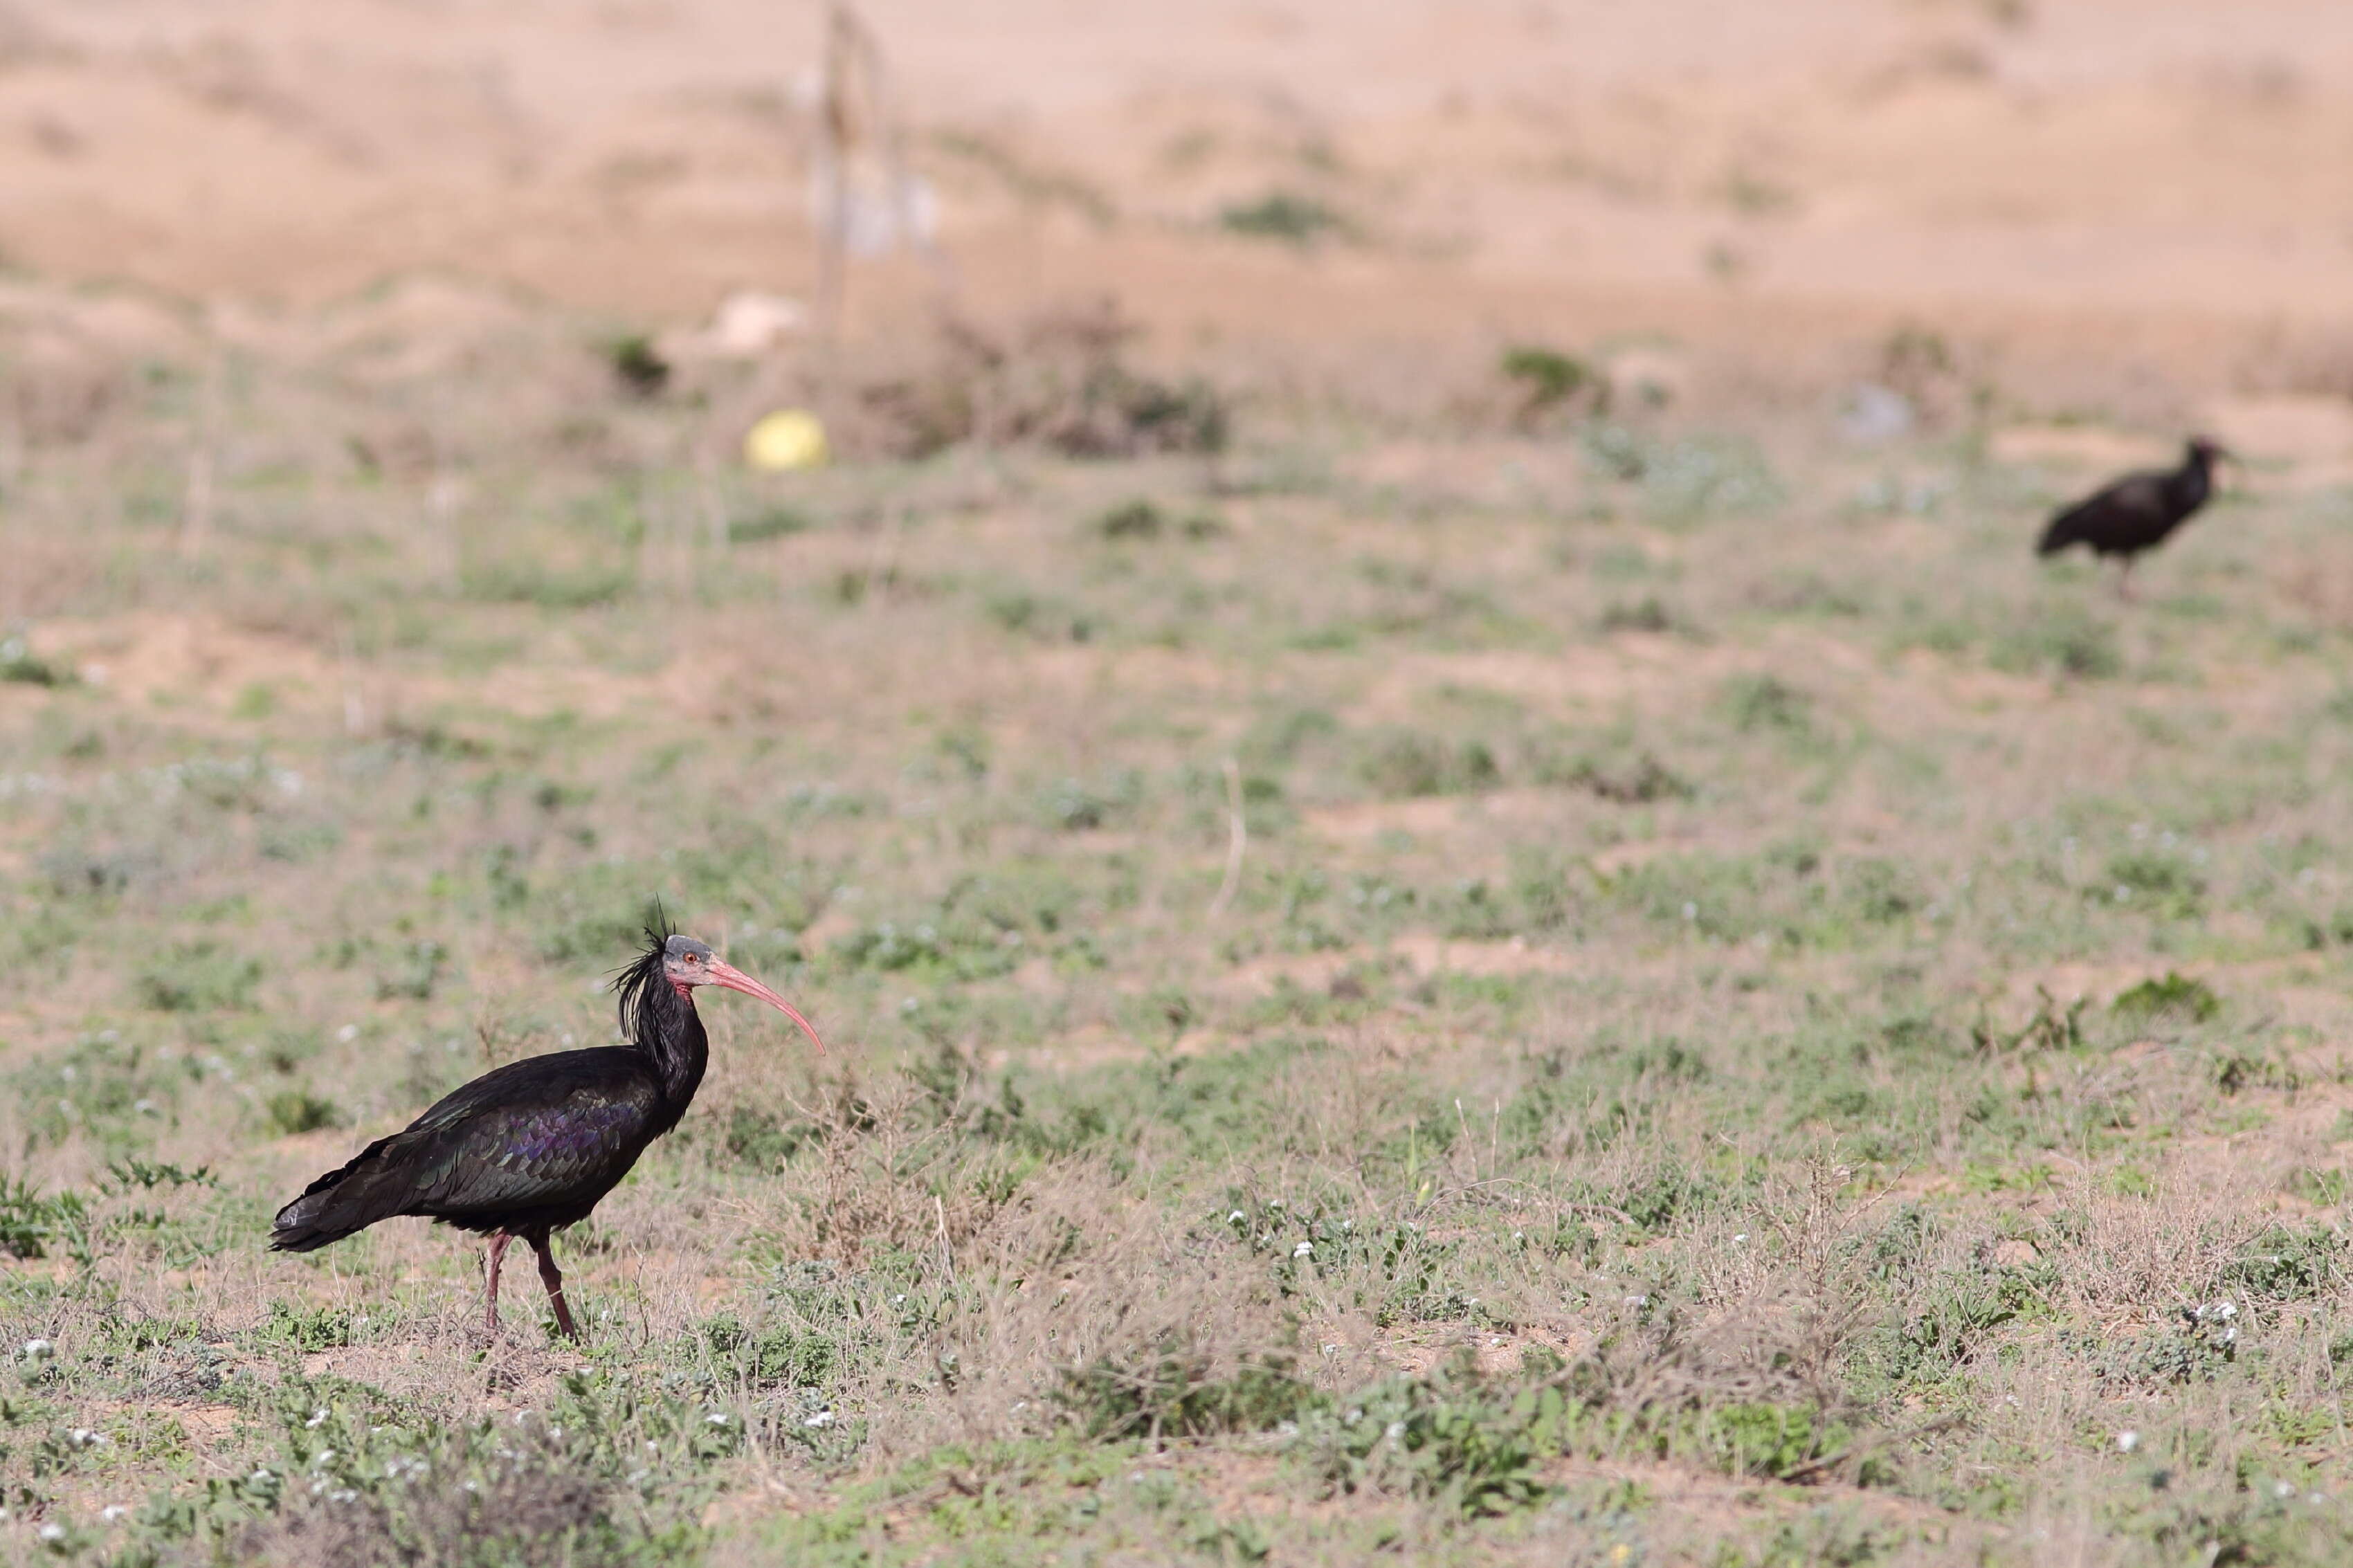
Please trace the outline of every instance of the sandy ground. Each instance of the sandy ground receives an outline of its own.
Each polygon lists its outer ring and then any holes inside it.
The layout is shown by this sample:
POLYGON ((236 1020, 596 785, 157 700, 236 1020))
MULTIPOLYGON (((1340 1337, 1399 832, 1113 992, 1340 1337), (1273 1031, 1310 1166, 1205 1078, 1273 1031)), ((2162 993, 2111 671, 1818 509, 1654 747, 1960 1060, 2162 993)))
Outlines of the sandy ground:
MULTIPOLYGON (((1833 374, 1891 321, 1921 320, 2003 356, 2009 378, 2134 413, 2137 384, 2168 377, 2207 390, 2353 393, 2353 9, 2328 0, 1787 0, 1767 7, 1688 0, 1238 0, 1193 7, 1013 0, 980 6, 894 0, 870 5, 913 163, 934 190, 952 288, 968 309, 1015 310, 1081 291, 1113 290, 1174 350, 1358 354, 1363 374, 1411 364, 1419 345, 1546 331, 1580 340, 1649 331, 1748 344, 1769 362, 1820 357, 1833 374), (1307 249, 1220 232, 1218 212, 1277 192, 1322 202, 1354 233, 1307 249)), ((813 274, 808 121, 824 18, 820 6, 721 0, 117 0, 73 5, 0 5, 0 258, 47 280, 128 279, 173 296, 314 305, 420 268, 452 270, 640 321, 692 318, 731 286, 807 291, 813 274)), ((876 262, 852 278, 852 319, 885 331, 939 286, 923 268, 876 262)))

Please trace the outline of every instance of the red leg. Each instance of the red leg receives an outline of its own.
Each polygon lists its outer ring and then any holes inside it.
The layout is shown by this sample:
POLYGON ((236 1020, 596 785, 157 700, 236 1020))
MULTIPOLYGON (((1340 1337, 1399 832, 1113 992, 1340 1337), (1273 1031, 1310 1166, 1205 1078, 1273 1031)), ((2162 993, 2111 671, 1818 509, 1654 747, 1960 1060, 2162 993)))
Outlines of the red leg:
POLYGON ((498 1331, 498 1300, 501 1268, 503 1252, 513 1238, 508 1233, 501 1232, 492 1235, 487 1258, 485 1324, 487 1332, 494 1337, 498 1331))
POLYGON ((561 1273, 553 1257, 548 1237, 540 1234, 528 1238, 537 1256, 540 1275, 554 1310, 560 1333, 576 1342, 582 1338, 566 1303, 561 1273))

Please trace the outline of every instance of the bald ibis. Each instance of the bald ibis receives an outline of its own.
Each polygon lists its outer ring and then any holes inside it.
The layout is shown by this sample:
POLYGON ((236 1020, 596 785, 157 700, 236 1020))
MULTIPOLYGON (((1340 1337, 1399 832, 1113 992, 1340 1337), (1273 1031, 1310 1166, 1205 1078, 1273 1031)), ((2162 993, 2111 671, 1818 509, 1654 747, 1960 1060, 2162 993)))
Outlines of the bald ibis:
POLYGON ((754 996, 784 1012, 823 1051, 817 1031, 792 1005, 691 938, 649 928, 647 947, 615 980, 623 1045, 533 1057, 501 1067, 450 1092, 402 1131, 371 1143, 348 1163, 320 1177, 274 1217, 273 1250, 313 1251, 388 1217, 415 1215, 488 1236, 486 1327, 496 1333, 500 1261, 512 1239, 531 1244, 562 1334, 579 1337, 550 1247, 550 1232, 582 1220, 622 1180, 649 1144, 675 1127, 693 1100, 708 1065, 708 1040, 691 998, 694 988, 712 984, 754 996))
POLYGON ((2211 492, 2213 460, 2232 455, 2212 440, 2200 437, 2189 440, 2182 466, 2176 469, 2135 472, 2120 479, 2055 515, 2038 542, 2037 554, 2047 557, 2082 542, 2097 555, 2121 557, 2122 568, 2116 583, 2119 595, 2129 599, 2128 579, 2134 558, 2158 544, 2206 503, 2211 492))

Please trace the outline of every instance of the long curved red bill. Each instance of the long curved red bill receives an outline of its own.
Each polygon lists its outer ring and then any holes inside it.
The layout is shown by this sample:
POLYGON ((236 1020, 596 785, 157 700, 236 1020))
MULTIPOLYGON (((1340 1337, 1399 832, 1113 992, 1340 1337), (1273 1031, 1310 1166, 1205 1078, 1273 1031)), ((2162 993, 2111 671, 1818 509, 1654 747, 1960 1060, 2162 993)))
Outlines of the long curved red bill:
POLYGON ((713 956, 705 965, 712 983, 751 995, 776 1008, 792 1019, 810 1039, 819 1054, 824 1054, 825 1047, 816 1029, 803 1015, 773 990, 713 956))

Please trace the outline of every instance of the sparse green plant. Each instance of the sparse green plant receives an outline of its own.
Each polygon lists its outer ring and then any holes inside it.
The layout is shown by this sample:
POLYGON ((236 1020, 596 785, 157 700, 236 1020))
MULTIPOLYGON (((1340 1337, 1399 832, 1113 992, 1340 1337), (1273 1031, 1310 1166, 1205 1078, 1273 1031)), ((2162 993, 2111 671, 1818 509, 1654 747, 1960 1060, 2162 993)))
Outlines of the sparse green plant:
POLYGON ((1572 354, 1541 345, 1525 344, 1505 349, 1500 362, 1501 374, 1521 388, 1520 420, 1531 420, 1554 410, 1578 404, 1594 417, 1607 416, 1609 399, 1608 380, 1585 361, 1572 354))
POLYGON ((2113 1012, 2128 1021, 2146 1022, 2165 1019, 2200 1025, 2217 1017, 2222 1009, 2221 1000, 2210 986, 2196 978, 2170 972, 2161 976, 2145 980, 2119 994, 2110 1005, 2113 1012))
POLYGON ((794 536, 809 531, 814 524, 803 511, 788 505, 770 504, 745 515, 728 519, 727 532, 731 543, 749 543, 794 536))
POLYGON ((1371 739, 1358 767, 1364 780, 1377 795, 1393 799, 1451 794, 1491 787, 1500 781, 1500 769, 1493 752, 1482 742, 1475 740, 1454 743, 1423 732, 1396 730, 1371 739))
POLYGON ((613 340, 607 347, 607 359, 622 388, 638 396, 651 396, 665 389, 672 369, 656 349, 651 340, 641 334, 628 334, 613 340))
POLYGON ((88 1217, 88 1205, 80 1196, 68 1192, 43 1196, 20 1179, 0 1178, 0 1249, 19 1259, 34 1259, 49 1256, 49 1248, 86 1224, 88 1217))
POLYGON ((1605 633, 1630 631, 1662 634, 1679 630, 1679 620, 1656 595, 1633 602, 1614 602, 1604 608, 1599 622, 1599 628, 1605 633))
POLYGON ((269 1125, 280 1134, 292 1135, 341 1125, 343 1118, 332 1101, 304 1091, 288 1090, 271 1096, 266 1106, 269 1125))
POLYGON ((72 672, 32 653, 24 637, 20 634, 0 638, 0 681, 54 688, 69 684, 73 679, 72 672))
POLYGON ((1332 207, 1315 197, 1285 191, 1273 191, 1252 201, 1230 204, 1219 210, 1217 223, 1227 232, 1255 238, 1271 239, 1303 246, 1328 238, 1352 237, 1356 226, 1332 207))
POLYGON ((1720 700, 1726 714, 1736 728, 1745 731, 1767 731, 1802 737, 1811 731, 1813 701, 1807 693, 1772 675, 1737 676, 1725 684, 1720 700))
POLYGON ((1604 800, 1625 805, 1640 805, 1694 797, 1696 789, 1649 751, 1629 756, 1583 756, 1563 766, 1549 766, 1538 769, 1538 780, 1584 790, 1604 800))
POLYGON ((1102 537, 1112 540, 1152 540, 1161 536, 1167 524, 1159 508, 1147 499, 1136 499, 1110 509, 1096 518, 1093 527, 1102 537))
POLYGON ((1198 1436, 1221 1433, 1263 1431, 1298 1417, 1317 1398, 1282 1356, 1246 1362, 1221 1373, 1207 1350, 1172 1340, 1149 1347, 1132 1359, 1100 1358, 1066 1374, 1056 1400, 1091 1437, 1098 1439, 1144 1436, 1198 1436))
POLYGON ((2124 659, 2114 626, 2071 601, 2037 606, 1994 638, 1988 656, 1994 668, 2013 672, 2089 679, 2114 678, 2124 671, 2124 659))
POLYGON ((176 944, 150 963, 138 975, 139 992, 145 1005, 164 1012, 202 1012, 251 1009, 264 973, 260 960, 238 953, 214 940, 205 939, 176 944))

